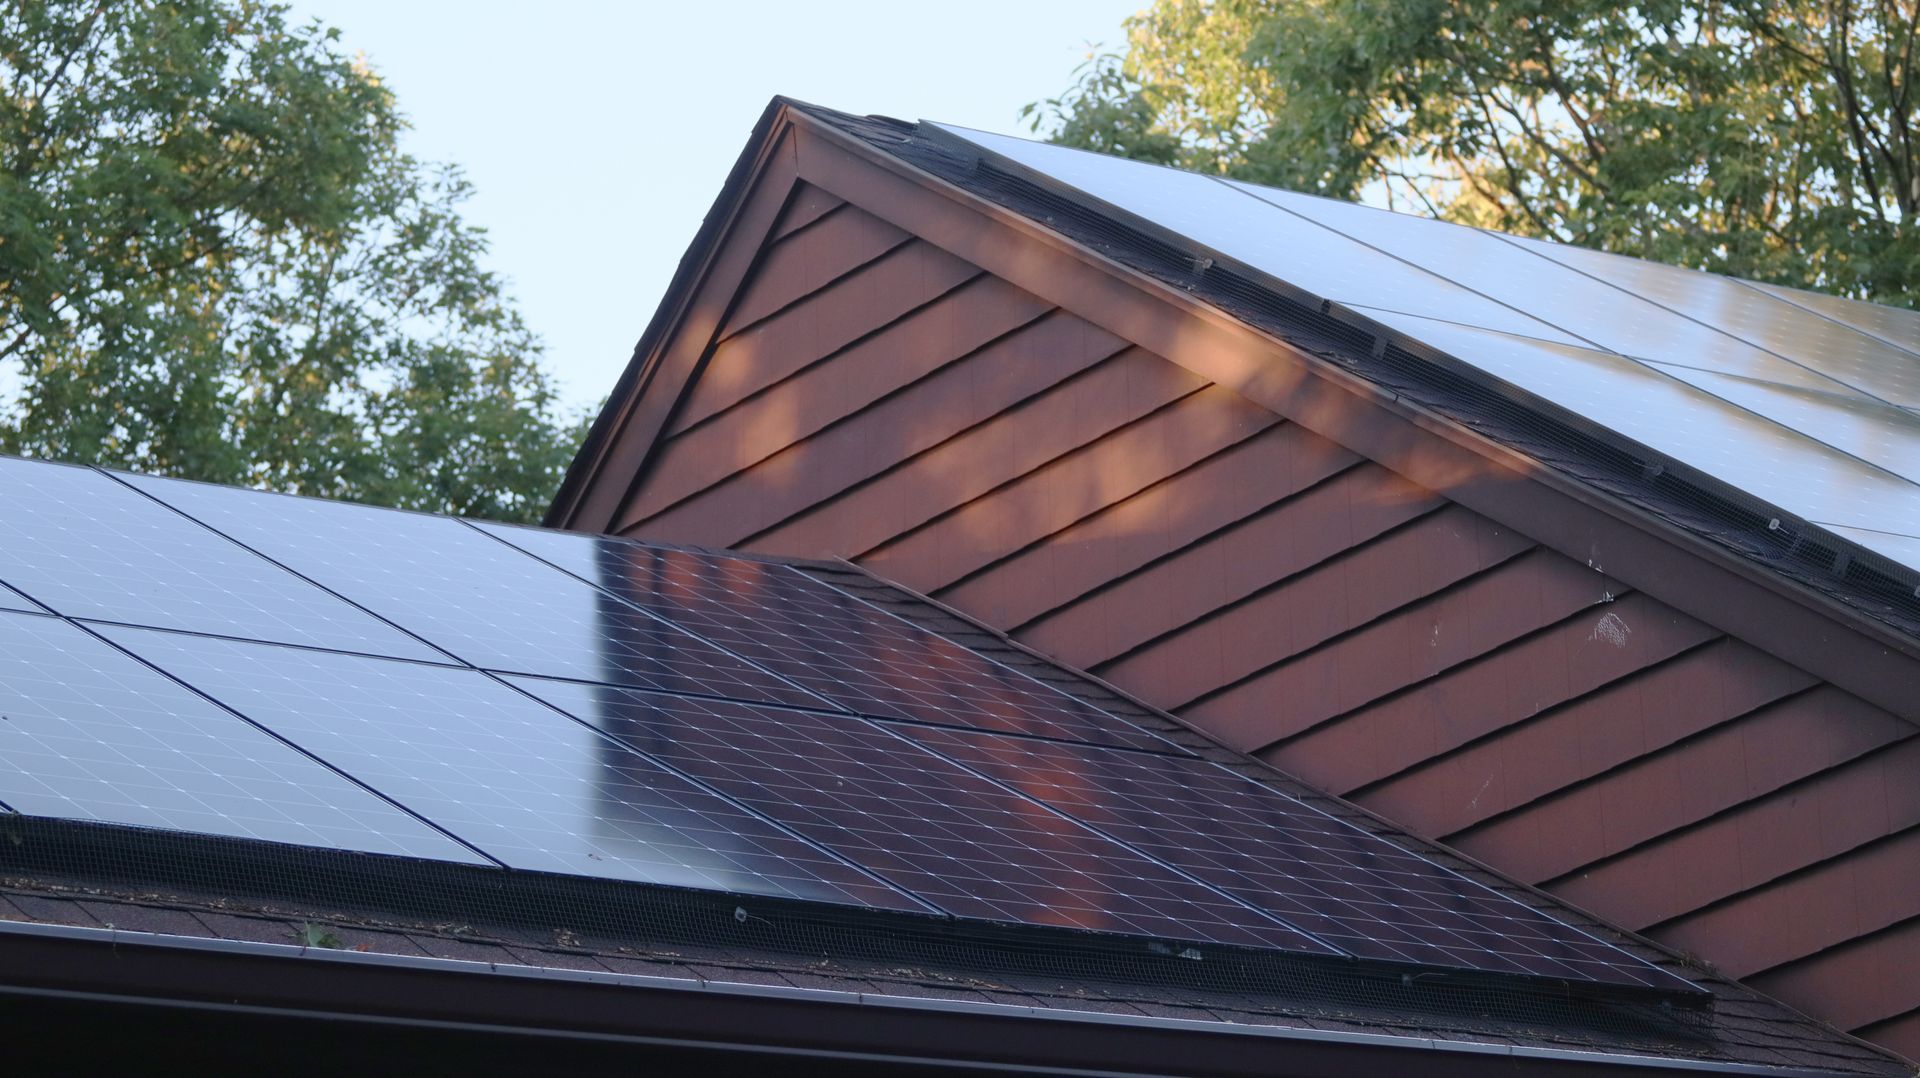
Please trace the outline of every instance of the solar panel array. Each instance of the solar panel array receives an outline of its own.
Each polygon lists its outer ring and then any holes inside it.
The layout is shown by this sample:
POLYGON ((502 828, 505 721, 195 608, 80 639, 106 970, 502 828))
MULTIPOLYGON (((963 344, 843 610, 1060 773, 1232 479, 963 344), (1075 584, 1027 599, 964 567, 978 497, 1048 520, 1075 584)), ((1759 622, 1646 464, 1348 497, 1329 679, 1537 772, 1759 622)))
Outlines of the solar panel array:
POLYGON ((1908 567, 1920 570, 1920 314, 1465 227, 1424 218, 966 129, 935 125, 1010 166, 1089 197, 1120 213, 1327 301, 1337 303, 1553 405, 1557 405, 1908 567))
POLYGON ((25 610, 0 612, 0 808, 36 815, 839 905, 1683 992, 1693 987, 1638 958, 1049 686, 780 563, 6 459, 0 462, 0 579, 25 610))

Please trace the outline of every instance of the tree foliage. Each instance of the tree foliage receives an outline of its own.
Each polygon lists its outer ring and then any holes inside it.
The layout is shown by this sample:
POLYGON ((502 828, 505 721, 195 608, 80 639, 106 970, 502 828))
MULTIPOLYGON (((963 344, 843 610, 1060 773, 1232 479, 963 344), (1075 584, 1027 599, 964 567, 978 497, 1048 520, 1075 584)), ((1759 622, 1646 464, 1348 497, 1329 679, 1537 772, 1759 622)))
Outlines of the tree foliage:
POLYGON ((457 213, 469 189, 456 169, 426 166, 398 148, 405 121, 375 74, 340 53, 332 30, 291 25, 282 6, 250 0, 17 0, 0 8, 0 390, 0 450, 298 492, 508 519, 536 518, 577 442, 578 424, 561 420, 552 380, 539 363, 539 344, 507 301, 502 281, 482 266, 486 237, 457 213))
POLYGON ((1129 21, 1125 52, 1093 57, 1063 96, 1028 107, 1035 124, 1058 142, 1344 198, 1364 197, 1462 222, 1730 274, 1906 305, 1920 304, 1920 117, 1916 117, 1916 0, 1655 0, 1627 5, 1584 0, 1159 0, 1129 21))

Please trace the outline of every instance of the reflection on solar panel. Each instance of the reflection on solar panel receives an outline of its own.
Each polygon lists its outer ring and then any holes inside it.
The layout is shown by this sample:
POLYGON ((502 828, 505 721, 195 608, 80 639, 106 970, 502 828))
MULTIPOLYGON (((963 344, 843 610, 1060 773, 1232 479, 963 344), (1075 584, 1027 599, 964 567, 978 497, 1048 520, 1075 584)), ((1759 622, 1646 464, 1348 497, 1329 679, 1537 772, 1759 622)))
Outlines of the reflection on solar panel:
POLYGON ((0 799, 25 814, 242 837, 302 845, 468 862, 482 858, 400 809, 60 618, 0 613, 0 799))
POLYGON ((115 641, 514 868, 892 908, 920 908, 910 899, 530 698, 476 671, 142 630, 111 629, 115 641))
POLYGON ((1087 195, 1196 250, 1226 257, 1312 296, 1342 304, 1484 371, 1913 568, 1920 568, 1920 485, 1912 452, 1920 433, 1920 314, 1720 277, 1073 150, 946 126, 944 131, 1000 159, 1000 165, 1087 195), (1717 472, 1701 460, 1755 461, 1764 457, 1781 465, 1773 483, 1752 484, 1753 465, 1717 472), (1842 486, 1833 493, 1819 489, 1814 476, 1833 476, 1842 486), (1694 422, 1708 399, 1712 423, 1694 422), (1627 430, 1623 413, 1649 420, 1627 430), (1517 376, 1522 351, 1530 369, 1517 376))
POLYGON ((1180 752, 1161 738, 809 578, 787 566, 534 529, 480 525, 487 530, 859 714, 1180 752))
POLYGON ((1383 960, 1670 989, 1686 987, 1660 969, 1324 813, 1210 762, 962 731, 899 727, 900 733, 1094 827, 1200 880, 1272 913, 1347 953, 1383 960))
POLYGON ((517 678, 514 683, 709 784, 955 915, 1328 954, 1337 953, 1233 900, 857 718, 766 709, 715 701, 654 696, 621 689, 517 678))
POLYGON ((0 810, 612 880, 1178 940, 1686 991, 1608 947, 1193 756, 1145 731, 780 564, 153 479, 127 479, 196 522, 94 471, 5 460, 0 519, 17 541, 0 558, 65 607, 53 613, 0 613, 0 810), (396 640, 425 659, 373 654, 396 640), (63 535, 112 537, 63 551, 63 535), (241 591, 218 592, 223 572, 241 591))
POLYGON ((436 653, 369 615, 212 534, 204 528, 98 472, 88 469, 0 458, 0 560, 0 580, 65 615, 424 659, 436 653))
POLYGON ((1874 304, 1829 295, 1765 284, 1749 283, 1751 287, 1840 324, 1874 336, 1920 358, 1920 312, 1874 304))
POLYGON ((294 498, 150 477, 129 477, 137 487, 325 587, 406 628, 465 661, 482 668, 629 684, 654 689, 809 704, 818 702, 755 668, 579 581, 524 556, 456 520, 314 499, 294 498))

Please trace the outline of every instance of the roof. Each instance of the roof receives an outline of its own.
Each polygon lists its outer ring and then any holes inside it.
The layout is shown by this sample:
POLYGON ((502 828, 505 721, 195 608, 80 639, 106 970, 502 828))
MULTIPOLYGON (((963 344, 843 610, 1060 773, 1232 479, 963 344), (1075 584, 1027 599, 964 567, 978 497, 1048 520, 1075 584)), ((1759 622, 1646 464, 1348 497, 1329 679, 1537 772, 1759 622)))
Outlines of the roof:
MULTIPOLYGON (((1521 453, 1735 555, 1757 571, 1792 581, 1910 639, 1920 635, 1920 430, 1920 314, 1769 286, 963 129, 869 117, 776 100, 718 203, 729 207, 755 171, 775 111, 788 107, 924 174, 1028 218, 1131 270, 1160 280, 1307 353, 1380 386, 1404 402, 1521 453)), ((649 332, 564 483, 548 522, 568 521, 622 417, 620 403, 637 394, 661 319, 649 332)), ((717 209, 690 250, 670 295, 689 287, 729 219, 717 209)))
MULTIPOLYGON (((699 992, 749 1008, 779 1001, 885 1012, 934 991, 978 1018, 1113 1025, 1214 1045, 1255 1034, 1470 1060, 1490 1050, 1541 1064, 1803 1068, 1840 1073, 1904 1073, 1893 1059, 1240 756, 1170 718, 849 566, 766 559, 529 530, 17 460, 2 460, 0 710, 4 979, 14 993, 128 997, 130 967, 88 955, 164 954, 142 992, 228 993, 203 966, 346 962, 355 993, 298 999, 303 973, 275 974, 258 1007, 351 1010, 389 977, 499 978, 507 966, 585 970, 592 991, 699 992)), ((536 978, 543 991, 573 993, 580 978, 536 978)), ((871 1040, 836 1048, 884 1054, 871 1040)))

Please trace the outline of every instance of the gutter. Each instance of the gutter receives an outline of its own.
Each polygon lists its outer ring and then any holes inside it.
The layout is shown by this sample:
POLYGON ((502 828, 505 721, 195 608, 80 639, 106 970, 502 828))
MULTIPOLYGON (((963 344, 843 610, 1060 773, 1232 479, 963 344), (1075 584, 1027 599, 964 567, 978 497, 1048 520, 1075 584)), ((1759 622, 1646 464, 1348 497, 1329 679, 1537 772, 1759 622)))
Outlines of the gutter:
MULTIPOLYGON (((1787 1075, 1854 1073, 1282 1027, 1246 1025, 827 990, 733 984, 653 976, 576 971, 30 923, 0 922, 0 1010, 16 1020, 36 1010, 165 1009, 170 1025, 198 1030, 200 1052, 252 1024, 291 1021, 349 1039, 396 1033, 445 1059, 505 1037, 560 1067, 580 1053, 618 1049, 630 1063, 664 1054, 721 1065, 801 1065, 893 1073, 1014 1072, 1072 1075, 1285 1075, 1314 1078, 1376 1073, 1470 1077, 1495 1072, 1548 1076, 1702 1075, 1787 1075)), ((52 1022, 9 1036, 10 1051, 44 1048, 51 1059, 72 1058, 76 1032, 52 1022)))

